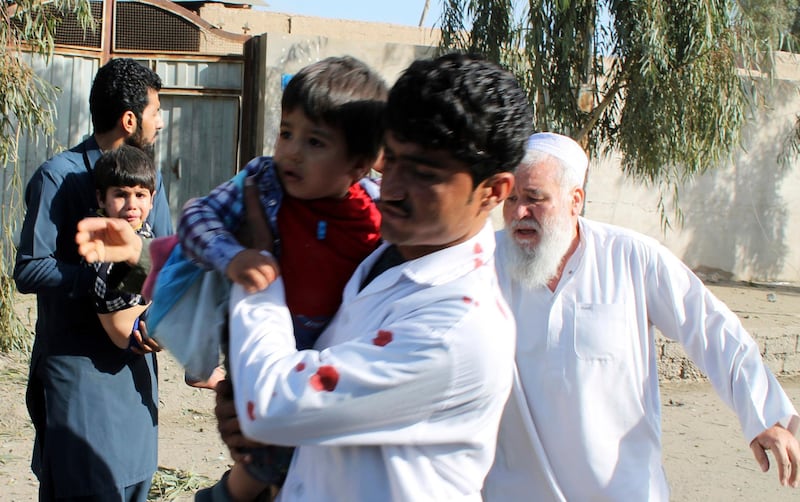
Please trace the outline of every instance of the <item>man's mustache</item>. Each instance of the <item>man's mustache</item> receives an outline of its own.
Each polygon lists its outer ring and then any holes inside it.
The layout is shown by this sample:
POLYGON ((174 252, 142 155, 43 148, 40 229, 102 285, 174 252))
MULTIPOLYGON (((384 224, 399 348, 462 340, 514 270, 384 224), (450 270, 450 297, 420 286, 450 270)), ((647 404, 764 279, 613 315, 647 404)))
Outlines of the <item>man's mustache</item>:
POLYGON ((511 221, 510 230, 514 231, 519 229, 530 230, 534 230, 538 232, 542 231, 541 225, 536 221, 532 219, 516 219, 511 221))

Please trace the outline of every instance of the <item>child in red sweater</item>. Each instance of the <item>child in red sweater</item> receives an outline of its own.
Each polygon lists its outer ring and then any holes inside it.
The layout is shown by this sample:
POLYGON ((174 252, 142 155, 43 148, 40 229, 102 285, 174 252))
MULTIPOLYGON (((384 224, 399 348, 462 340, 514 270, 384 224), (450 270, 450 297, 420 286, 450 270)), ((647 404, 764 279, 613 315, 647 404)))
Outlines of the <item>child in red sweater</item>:
MULTIPOLYGON (((214 189, 208 196, 188 202, 177 227, 184 254, 205 266, 218 270, 231 280, 253 291, 263 289, 275 278, 276 268, 272 255, 256 248, 243 246, 234 234, 252 217, 245 209, 245 185, 255 185, 274 243, 274 250, 285 285, 287 304, 293 319, 297 348, 310 348, 339 307, 344 286, 357 266, 379 243, 380 215, 372 201, 377 195, 377 186, 364 178, 380 161, 382 140, 382 113, 387 95, 386 83, 363 63, 351 57, 335 57, 306 66, 290 80, 283 94, 280 128, 273 157, 260 157, 251 161, 238 176, 214 189)), ((227 476, 211 489, 197 494, 197 500, 252 500, 269 485, 279 485, 288 467, 291 449, 270 447, 253 452, 254 462, 245 465, 236 463, 227 476)))

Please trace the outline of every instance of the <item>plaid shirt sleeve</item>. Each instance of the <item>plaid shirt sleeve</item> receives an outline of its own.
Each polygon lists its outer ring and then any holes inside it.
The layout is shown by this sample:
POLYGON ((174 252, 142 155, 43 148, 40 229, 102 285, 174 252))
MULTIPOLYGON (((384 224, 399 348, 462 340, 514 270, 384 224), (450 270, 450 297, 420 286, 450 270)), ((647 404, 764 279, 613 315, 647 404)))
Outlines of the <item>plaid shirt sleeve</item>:
MULTIPOLYGON (((141 295, 124 292, 118 289, 112 288, 109 282, 118 283, 119 274, 116 279, 112 279, 112 274, 115 272, 113 263, 95 263, 93 266, 96 272, 94 288, 94 297, 96 312, 100 314, 112 313, 139 305, 146 305, 147 303, 141 295)), ((137 234, 146 238, 152 238, 154 234, 149 224, 145 222, 143 228, 137 231, 137 234)))
MULTIPOLYGON (((185 255, 207 269, 215 269, 224 274, 234 256, 245 249, 237 240, 233 234, 244 221, 243 188, 243 178, 253 178, 258 185, 262 203, 267 207, 280 206, 280 189, 274 169, 271 157, 258 157, 249 162, 240 173, 230 180, 218 186, 208 196, 191 200, 184 207, 178 226, 177 233, 185 255), (270 193, 277 194, 277 200, 270 193)), ((270 215, 270 222, 274 223, 274 216, 270 215)), ((267 212, 276 214, 276 210, 267 212)))
POLYGON ((111 313, 115 312, 139 305, 145 305, 146 302, 141 295, 128 293, 109 288, 108 281, 114 266, 114 263, 99 263, 96 267, 96 275, 94 291, 95 311, 100 314, 111 313))

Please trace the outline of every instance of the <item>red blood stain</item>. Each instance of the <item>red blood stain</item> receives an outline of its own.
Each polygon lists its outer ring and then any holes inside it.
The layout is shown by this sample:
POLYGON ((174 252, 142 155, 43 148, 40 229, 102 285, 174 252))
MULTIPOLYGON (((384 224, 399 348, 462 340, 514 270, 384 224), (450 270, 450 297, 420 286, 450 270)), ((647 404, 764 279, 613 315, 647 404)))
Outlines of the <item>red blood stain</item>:
POLYGON ((377 336, 373 340, 373 344, 377 346, 381 346, 382 347, 393 341, 393 334, 391 331, 383 330, 379 330, 377 336))
POLYGON ((255 420, 255 405, 253 401, 248 401, 247 406, 247 415, 250 420, 253 421, 255 420))
POLYGON ((336 388, 339 378, 339 372, 332 366, 326 365, 320 367, 314 375, 310 379, 310 384, 315 390, 331 392, 336 388))

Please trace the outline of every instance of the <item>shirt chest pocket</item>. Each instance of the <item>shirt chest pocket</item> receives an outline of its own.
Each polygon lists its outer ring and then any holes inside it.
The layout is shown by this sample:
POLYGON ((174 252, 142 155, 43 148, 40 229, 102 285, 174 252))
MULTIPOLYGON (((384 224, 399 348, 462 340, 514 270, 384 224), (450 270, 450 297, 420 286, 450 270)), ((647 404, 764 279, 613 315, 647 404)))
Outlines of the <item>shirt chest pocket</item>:
POLYGON ((601 304, 579 303, 576 306, 574 322, 574 350, 579 359, 587 361, 609 361, 618 359, 624 349, 627 330, 624 304, 601 304))

